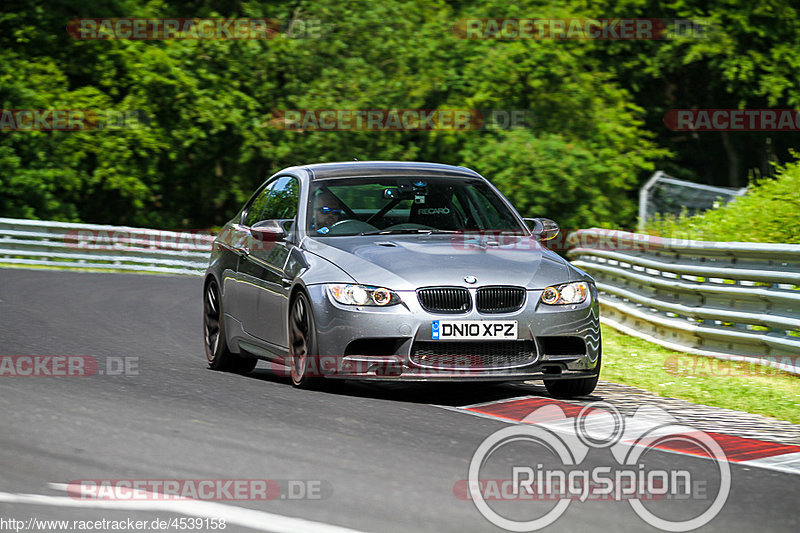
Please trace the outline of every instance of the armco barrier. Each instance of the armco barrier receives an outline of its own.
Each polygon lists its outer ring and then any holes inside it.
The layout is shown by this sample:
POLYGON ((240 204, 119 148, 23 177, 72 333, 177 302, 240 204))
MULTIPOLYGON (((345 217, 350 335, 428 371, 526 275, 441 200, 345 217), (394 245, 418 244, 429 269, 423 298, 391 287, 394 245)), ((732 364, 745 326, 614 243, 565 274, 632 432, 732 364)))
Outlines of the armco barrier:
MULTIPOLYGON (((726 359, 753 359, 800 375, 800 346, 800 245, 713 242, 673 239, 602 229, 588 229, 571 233, 567 240, 568 254, 574 265, 590 273, 597 281, 602 309, 602 321, 620 330, 675 349, 726 359)), ((179 232, 116 226, 0 218, 0 263, 201 275, 207 266, 214 236, 207 232, 179 232)))
POLYGON ((674 349, 726 359, 742 359, 753 360, 800 375, 800 245, 700 241, 666 238, 602 229, 574 231, 567 239, 569 257, 573 264, 593 276, 597 282, 602 310, 602 321, 615 328, 674 349))
POLYGON ((8 264, 56 266, 83 269, 101 269, 197 275, 201 275, 207 266, 214 237, 207 232, 184 231, 180 232, 128 227, 3 218, 0 218, 0 263, 8 264))

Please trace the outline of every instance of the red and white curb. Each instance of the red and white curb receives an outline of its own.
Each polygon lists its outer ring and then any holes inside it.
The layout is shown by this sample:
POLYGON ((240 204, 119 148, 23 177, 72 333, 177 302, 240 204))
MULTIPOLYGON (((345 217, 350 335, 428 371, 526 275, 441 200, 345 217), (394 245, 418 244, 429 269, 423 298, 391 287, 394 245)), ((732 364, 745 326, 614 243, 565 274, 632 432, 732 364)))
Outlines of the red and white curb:
MULTIPOLYGON (((575 420, 580 412, 587 407, 548 398, 528 396, 458 407, 438 406, 453 411, 515 424, 537 424, 555 432, 566 433, 574 432, 575 420), (559 407, 565 416, 550 417, 547 410, 536 412, 536 410, 548 406, 559 407)), ((794 474, 800 474, 800 446, 790 445, 715 432, 703 431, 720 445, 728 462, 744 466, 754 467, 794 474)), ((654 430, 665 423, 657 417, 639 416, 638 410, 636 418, 627 418, 622 441, 628 441, 625 436, 640 434, 654 430)), ((680 444, 672 441, 650 445, 651 447, 668 452, 707 458, 703 451, 689 443, 680 444)), ((591 428, 593 416, 591 410, 584 421, 585 427, 591 428)), ((607 417, 597 417, 597 423, 607 423, 607 417)), ((646 407, 639 410, 646 412, 646 407)))

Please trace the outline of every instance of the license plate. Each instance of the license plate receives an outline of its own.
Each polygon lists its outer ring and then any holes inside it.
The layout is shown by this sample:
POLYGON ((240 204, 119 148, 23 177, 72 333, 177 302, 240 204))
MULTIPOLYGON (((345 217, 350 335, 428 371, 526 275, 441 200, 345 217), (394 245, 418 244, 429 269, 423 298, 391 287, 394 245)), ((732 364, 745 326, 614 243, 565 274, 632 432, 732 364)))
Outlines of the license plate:
POLYGON ((513 340, 517 340, 517 321, 450 321, 436 320, 432 321, 431 336, 432 340, 455 339, 490 339, 513 340))

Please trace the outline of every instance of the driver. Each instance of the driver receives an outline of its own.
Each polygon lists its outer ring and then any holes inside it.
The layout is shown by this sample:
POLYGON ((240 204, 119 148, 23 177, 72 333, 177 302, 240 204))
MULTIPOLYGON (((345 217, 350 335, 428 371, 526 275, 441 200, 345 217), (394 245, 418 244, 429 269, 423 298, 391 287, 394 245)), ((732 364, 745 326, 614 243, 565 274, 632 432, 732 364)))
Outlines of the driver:
POLYGON ((324 191, 314 197, 312 205, 313 215, 313 226, 317 233, 323 234, 328 233, 330 227, 337 222, 343 220, 343 211, 340 203, 336 197, 330 192, 324 191))

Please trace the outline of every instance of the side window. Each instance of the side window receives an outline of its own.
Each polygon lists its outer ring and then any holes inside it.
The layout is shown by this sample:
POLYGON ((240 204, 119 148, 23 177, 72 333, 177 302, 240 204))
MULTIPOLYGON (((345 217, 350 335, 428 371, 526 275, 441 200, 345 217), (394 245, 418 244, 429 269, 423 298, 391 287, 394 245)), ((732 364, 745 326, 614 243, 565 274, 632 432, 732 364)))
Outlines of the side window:
POLYGON ((259 220, 278 219, 293 219, 297 213, 299 198, 299 184, 297 178, 286 176, 278 179, 275 185, 270 191, 268 200, 259 220))
POLYGON ((257 196, 253 199, 246 212, 243 224, 248 227, 263 219, 261 216, 267 204, 271 191, 279 180, 275 180, 269 184, 259 192, 257 196))

